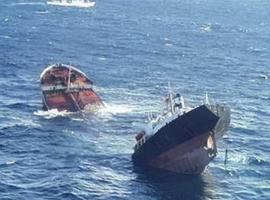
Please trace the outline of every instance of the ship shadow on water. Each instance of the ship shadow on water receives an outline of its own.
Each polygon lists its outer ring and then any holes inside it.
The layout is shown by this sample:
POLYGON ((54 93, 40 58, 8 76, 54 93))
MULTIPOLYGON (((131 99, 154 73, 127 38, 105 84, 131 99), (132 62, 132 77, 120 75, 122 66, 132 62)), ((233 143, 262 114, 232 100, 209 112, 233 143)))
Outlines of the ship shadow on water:
POLYGON ((195 200, 214 199, 218 199, 216 195, 213 192, 213 186, 211 174, 205 172, 200 175, 191 175, 177 174, 156 169, 145 168, 141 168, 135 167, 134 171, 137 175, 136 181, 141 184, 145 184, 146 187, 150 187, 153 191, 152 195, 153 199, 166 200, 195 200))

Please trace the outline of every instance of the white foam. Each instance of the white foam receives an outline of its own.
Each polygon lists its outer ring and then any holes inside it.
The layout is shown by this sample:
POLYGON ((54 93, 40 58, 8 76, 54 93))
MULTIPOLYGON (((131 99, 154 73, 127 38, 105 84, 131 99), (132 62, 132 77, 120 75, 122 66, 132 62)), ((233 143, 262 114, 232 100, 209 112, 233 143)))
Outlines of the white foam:
POLYGON ((104 57, 98 57, 99 60, 104 61, 107 59, 104 57))
POLYGON ((212 27, 211 24, 208 24, 204 25, 200 28, 201 32, 211 32, 212 31, 212 27))
POLYGON ((12 165, 16 163, 16 161, 14 160, 12 161, 8 161, 4 164, 8 165, 12 165))
POLYGON ((165 46, 170 47, 174 45, 170 43, 165 43, 165 46))
MULTIPOLYGON (((104 107, 102 107, 93 111, 94 110, 82 110, 82 111, 79 116, 83 117, 81 118, 73 112, 63 111, 59 111, 56 109, 52 109, 47 111, 39 110, 34 112, 33 114, 37 116, 43 117, 46 119, 50 119, 58 117, 68 117, 72 116, 71 120, 72 119, 74 121, 84 121, 85 115, 86 117, 88 113, 95 113, 106 117, 118 114, 121 114, 134 112, 135 109, 136 108, 129 105, 123 104, 110 104, 104 103, 104 107)), ((78 111, 77 114, 79 113, 78 111)))
POLYGON ((268 76, 265 74, 259 74, 259 77, 266 80, 268 79, 268 76))
POLYGON ((126 104, 109 104, 104 102, 104 104, 105 106, 98 111, 101 113, 118 114, 130 113, 134 111, 135 109, 136 108, 126 104))
POLYGON ((47 119, 51 119, 57 117, 61 116, 60 117, 71 115, 70 114, 72 113, 65 111, 67 110, 63 111, 59 111, 56 109, 52 109, 47 111, 39 110, 34 112, 34 115, 43 117, 47 119))
POLYGON ((71 118, 71 120, 76 121, 80 121, 81 122, 85 120, 82 118, 71 118))
POLYGON ((0 38, 6 39, 10 39, 12 37, 5 35, 0 35, 0 38))

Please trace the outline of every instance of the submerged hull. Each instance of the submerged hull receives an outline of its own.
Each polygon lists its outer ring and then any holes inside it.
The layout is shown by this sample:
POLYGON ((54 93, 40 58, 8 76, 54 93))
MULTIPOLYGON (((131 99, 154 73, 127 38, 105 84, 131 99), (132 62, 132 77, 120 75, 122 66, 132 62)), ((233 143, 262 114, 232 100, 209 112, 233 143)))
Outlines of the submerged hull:
POLYGON ((200 136, 191 139, 181 144, 177 145, 171 149, 163 153, 150 161, 148 165, 152 167, 157 167, 161 169, 177 173, 186 174, 198 174, 202 173, 205 167, 213 158, 214 153, 216 153, 216 149, 212 149, 210 156, 210 150, 208 150, 206 144, 209 137, 211 133, 207 133, 200 136))
POLYGON ((220 120, 228 122, 230 121, 230 115, 228 115, 229 109, 223 109, 223 113, 219 115, 216 114, 208 107, 204 105, 178 117, 171 122, 167 124, 159 130, 152 136, 140 145, 135 145, 135 151, 132 157, 134 162, 138 165, 152 167, 177 173, 186 174, 199 174, 203 172, 205 168, 216 155, 217 150, 216 141, 216 137, 223 135, 228 128, 229 123, 224 124, 220 120), (223 118, 225 115, 227 118, 223 118))
POLYGON ((98 107, 100 106, 100 100, 96 93, 93 91, 86 90, 88 91, 72 92, 58 92, 48 93, 44 92, 43 95, 43 106, 45 110, 56 109, 59 111, 67 110, 68 111, 74 112, 82 110, 94 110, 98 107))
POLYGON ((41 84, 43 100, 43 106, 44 110, 56 109, 59 111, 67 110, 73 112, 89 109, 91 110, 103 105, 101 100, 99 96, 93 91, 92 87, 92 83, 83 72, 71 66, 65 65, 52 65, 45 69, 41 75, 41 84))

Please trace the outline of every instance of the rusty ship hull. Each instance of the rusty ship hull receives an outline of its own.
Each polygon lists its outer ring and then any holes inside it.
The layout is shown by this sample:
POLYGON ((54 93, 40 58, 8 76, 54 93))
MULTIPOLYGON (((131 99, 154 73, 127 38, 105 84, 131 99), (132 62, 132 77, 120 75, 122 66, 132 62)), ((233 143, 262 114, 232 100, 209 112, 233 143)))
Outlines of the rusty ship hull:
POLYGON ((217 138, 220 138, 228 129, 230 121, 230 109, 226 107, 218 107, 202 105, 182 115, 180 115, 160 129, 152 136, 148 139, 142 137, 134 148, 135 150, 132 159, 136 165, 150 167, 181 174, 201 174, 212 159, 216 156, 217 150, 217 138))
POLYGON ((42 95, 43 109, 46 110, 56 109, 59 111, 65 111, 75 112, 83 110, 92 110, 97 108, 103 105, 101 98, 97 94, 92 87, 92 81, 82 72, 73 66, 60 64, 50 66, 43 71, 40 78, 41 82, 42 95))

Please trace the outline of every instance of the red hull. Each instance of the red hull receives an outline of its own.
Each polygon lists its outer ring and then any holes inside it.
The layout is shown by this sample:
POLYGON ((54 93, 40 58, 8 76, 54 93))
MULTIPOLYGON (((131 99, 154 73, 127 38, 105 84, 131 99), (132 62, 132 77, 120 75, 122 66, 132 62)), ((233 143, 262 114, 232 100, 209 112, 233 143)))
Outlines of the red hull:
POLYGON ((101 101, 100 99, 94 91, 82 91, 80 92, 63 92, 59 93, 43 94, 44 96, 43 104, 46 110, 55 109, 62 111, 64 110, 76 112, 84 109, 89 110, 95 109, 97 107, 101 105, 101 101))
POLYGON ((59 111, 67 110, 73 112, 84 110, 91 110, 95 109, 103 104, 99 96, 93 91, 92 86, 92 82, 88 79, 84 73, 75 68, 71 66, 65 65, 53 65, 44 70, 44 71, 41 75, 41 83, 43 99, 43 106, 45 110, 56 109, 59 111))

